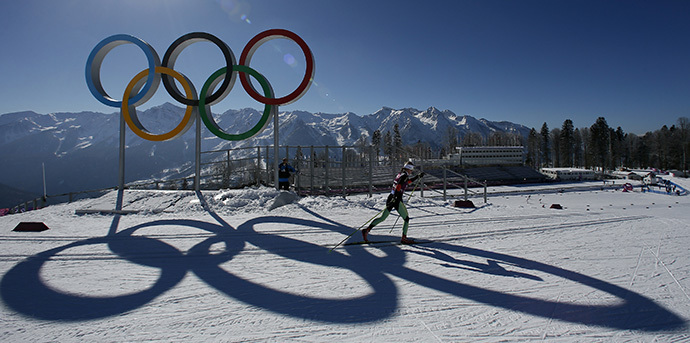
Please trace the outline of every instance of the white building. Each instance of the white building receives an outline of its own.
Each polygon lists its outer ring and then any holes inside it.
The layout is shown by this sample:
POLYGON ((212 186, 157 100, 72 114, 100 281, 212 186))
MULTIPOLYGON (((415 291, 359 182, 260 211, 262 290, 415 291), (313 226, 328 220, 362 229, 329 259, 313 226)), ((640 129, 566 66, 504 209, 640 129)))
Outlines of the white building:
POLYGON ((524 165, 524 147, 520 146, 479 146, 477 147, 457 147, 457 153, 449 155, 448 158, 454 162, 464 166, 475 165, 524 165))
POLYGON ((594 171, 589 169, 569 168, 541 168, 541 173, 552 179, 565 180, 593 180, 597 178, 594 171))
POLYGON ((619 171, 615 171, 610 174, 619 178, 633 180, 643 180, 646 184, 650 184, 654 185, 657 184, 656 172, 651 170, 623 170, 619 171))

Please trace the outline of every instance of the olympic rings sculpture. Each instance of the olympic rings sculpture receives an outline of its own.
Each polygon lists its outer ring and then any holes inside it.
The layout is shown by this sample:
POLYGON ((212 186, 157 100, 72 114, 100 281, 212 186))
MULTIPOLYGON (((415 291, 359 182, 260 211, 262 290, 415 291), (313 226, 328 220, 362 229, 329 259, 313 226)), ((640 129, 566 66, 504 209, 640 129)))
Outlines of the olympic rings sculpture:
POLYGON ((282 29, 272 29, 260 33, 250 40, 244 48, 238 64, 232 51, 224 42, 215 36, 204 32, 196 32, 183 35, 172 43, 164 55, 162 63, 155 49, 144 41, 134 36, 123 34, 114 35, 104 39, 94 47, 87 60, 86 69, 86 81, 90 91, 98 101, 108 106, 121 108, 121 113, 130 129, 138 136, 151 141, 166 141, 174 139, 185 133, 191 127, 197 111, 206 127, 215 135, 222 139, 234 141, 247 139, 255 136, 265 129, 273 115, 277 115, 277 106, 293 103, 303 96, 311 85, 314 74, 314 59, 311 50, 301 37, 290 31, 282 29), (276 98, 269 82, 264 76, 249 66, 253 54, 263 43, 276 38, 285 38, 296 42, 303 52, 306 60, 305 74, 299 86, 288 95, 276 98), (148 68, 139 73, 130 81, 123 94, 122 100, 116 100, 109 96, 103 87, 100 78, 100 70, 105 57, 113 48, 125 44, 135 44, 145 53, 148 63, 148 68), (221 129, 212 116, 210 107, 222 101, 230 92, 236 80, 238 72, 241 84, 250 97, 264 105, 263 115, 257 124, 246 132, 238 134, 230 134, 221 129), (217 46, 223 54, 226 65, 214 72, 204 84, 199 95, 193 84, 187 77, 173 69, 178 56, 187 46, 200 41, 208 41, 217 46), (187 106, 181 122, 171 131, 161 134, 153 134, 142 125, 135 109, 150 99, 156 91, 161 81, 168 93, 177 101, 187 106), (261 86, 262 96, 249 80, 249 75, 257 80, 261 86), (185 95, 181 93, 173 80, 177 80, 182 85, 185 95))

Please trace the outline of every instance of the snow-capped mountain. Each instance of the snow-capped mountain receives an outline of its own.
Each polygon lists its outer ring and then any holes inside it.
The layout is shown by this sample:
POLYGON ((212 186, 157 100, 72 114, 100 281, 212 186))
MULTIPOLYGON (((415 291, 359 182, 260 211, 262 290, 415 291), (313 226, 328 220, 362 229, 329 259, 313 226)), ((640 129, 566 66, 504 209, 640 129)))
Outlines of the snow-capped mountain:
MULTIPOLYGON (((54 194, 115 186, 117 177, 119 130, 119 112, 103 113, 92 112, 39 114, 32 112, 8 113, 0 116, 0 147, 2 154, 1 183, 32 192, 42 193, 42 172, 41 163, 45 164, 49 194, 54 194)), ((404 144, 413 144, 419 141, 428 143, 434 149, 439 149, 450 127, 455 127, 461 138, 470 131, 486 137, 493 132, 513 132, 526 136, 530 129, 522 125, 506 122, 495 122, 466 115, 460 116, 448 110, 442 111, 432 107, 422 111, 409 108, 397 110, 385 107, 374 113, 362 117, 353 113, 332 114, 297 111, 279 113, 280 145, 324 146, 353 145, 364 137, 368 143, 374 130, 393 132, 394 125, 398 123, 404 144)), ((165 170, 180 170, 190 167, 194 160, 194 127, 179 139, 166 142, 153 142, 142 139, 126 129, 126 173, 128 182, 158 176, 165 170)), ((167 103, 141 112, 139 118, 143 125, 156 134, 167 132, 180 122, 185 109, 167 103)), ((263 132, 250 140, 238 141, 226 141, 216 137, 206 128, 202 126, 202 151, 273 144, 272 121, 263 132)), ((241 109, 213 115, 218 125, 228 132, 244 132, 255 125, 262 113, 253 109, 241 109)))

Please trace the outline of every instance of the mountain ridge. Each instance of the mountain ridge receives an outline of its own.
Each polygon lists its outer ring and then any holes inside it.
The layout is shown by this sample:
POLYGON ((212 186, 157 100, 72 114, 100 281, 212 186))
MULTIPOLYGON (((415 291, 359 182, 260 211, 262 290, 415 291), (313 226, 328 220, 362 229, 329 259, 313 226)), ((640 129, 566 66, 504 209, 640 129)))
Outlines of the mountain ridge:
MULTIPOLYGON (((0 171, 0 182, 34 193, 42 193, 41 163, 46 163, 48 194, 54 194, 109 187, 116 184, 118 158, 119 126, 118 113, 84 112, 39 114, 31 110, 0 115, 0 148, 3 152, 1 160, 3 167, 0 171)), ((530 129, 523 125, 507 122, 495 122, 466 115, 460 116, 449 110, 442 110, 432 107, 422 110, 411 108, 397 109, 383 107, 374 113, 362 116, 350 112, 331 114, 302 111, 287 111, 279 113, 280 145, 325 146, 354 145, 364 136, 369 143, 374 131, 379 130, 384 134, 398 124, 404 144, 409 145, 422 141, 437 150, 441 147, 450 127, 455 127, 460 138, 473 131, 486 138, 493 132, 511 132, 526 136, 530 129)), ((169 142, 151 142, 136 136, 128 127, 126 134, 126 173, 128 182, 164 175, 166 170, 178 170, 191 167, 194 160, 194 128, 177 139, 169 142)), ((183 116, 184 108, 167 103, 138 112, 141 123, 153 133, 160 134, 168 131, 177 125, 183 116)), ((253 146, 273 145, 273 121, 271 120, 264 131, 250 139, 242 141, 226 141, 216 137, 206 128, 202 126, 202 151, 229 149, 253 146)), ((244 132, 256 124, 263 113, 254 109, 244 108, 213 115, 219 126, 229 133, 244 132)))

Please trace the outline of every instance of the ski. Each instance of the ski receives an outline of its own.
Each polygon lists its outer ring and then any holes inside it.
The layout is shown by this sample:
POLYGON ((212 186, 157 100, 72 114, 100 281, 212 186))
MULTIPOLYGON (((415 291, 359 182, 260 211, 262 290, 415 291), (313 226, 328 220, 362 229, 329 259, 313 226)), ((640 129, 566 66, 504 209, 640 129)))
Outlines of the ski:
POLYGON ((434 242, 430 240, 415 240, 414 242, 410 243, 401 243, 400 240, 391 240, 375 241, 369 240, 371 241, 360 241, 343 243, 342 245, 346 246, 351 245, 372 245, 379 244, 402 245, 413 245, 434 242))

